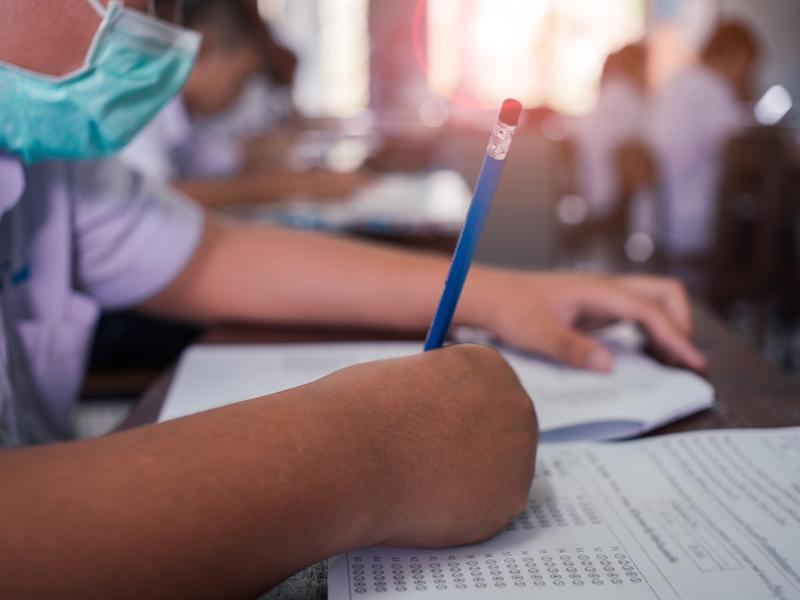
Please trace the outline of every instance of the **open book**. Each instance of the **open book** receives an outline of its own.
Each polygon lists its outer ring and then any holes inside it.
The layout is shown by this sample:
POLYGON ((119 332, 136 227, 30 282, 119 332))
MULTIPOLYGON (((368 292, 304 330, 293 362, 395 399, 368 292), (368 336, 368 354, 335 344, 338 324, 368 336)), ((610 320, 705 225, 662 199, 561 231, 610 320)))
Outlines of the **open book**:
MULTIPOLYGON (((423 550, 380 548, 357 549, 329 560, 329 599, 486 600, 498 599, 521 600, 549 599, 572 600, 724 600, 800 599, 800 428, 769 430, 721 431, 671 435, 617 444, 583 443, 541 447, 537 459, 537 470, 526 509, 493 539, 469 547, 423 550)), ((431 500, 430 511, 447 511, 431 500)))
MULTIPOLYGON (((633 437, 711 406, 714 392, 707 382, 692 373, 663 366, 636 351, 619 347, 615 351, 615 370, 609 375, 580 371, 509 351, 503 353, 535 403, 544 441, 605 440, 633 437)), ((192 347, 182 357, 175 380, 166 400, 160 419, 168 420, 309 383, 342 368, 359 363, 411 355, 422 351, 420 342, 350 343, 221 346, 203 345, 192 347)))

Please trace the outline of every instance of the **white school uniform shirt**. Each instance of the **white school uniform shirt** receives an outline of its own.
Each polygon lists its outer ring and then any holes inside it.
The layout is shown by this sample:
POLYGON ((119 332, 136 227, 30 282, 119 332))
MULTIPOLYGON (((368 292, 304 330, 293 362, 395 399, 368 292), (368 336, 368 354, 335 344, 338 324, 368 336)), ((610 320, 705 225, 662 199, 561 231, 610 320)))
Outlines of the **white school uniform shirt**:
POLYGON ((734 134, 752 123, 752 117, 743 103, 739 101, 730 83, 716 72, 703 65, 698 65, 690 68, 675 77, 658 96, 654 102, 648 136, 656 155, 661 183, 660 195, 662 206, 659 216, 659 242, 664 250, 675 256, 692 256, 707 253, 714 239, 716 194, 719 186, 726 144, 734 134))
POLYGON ((613 77, 603 83, 596 107, 590 114, 578 120, 576 124, 576 138, 578 154, 578 165, 581 188, 590 208, 592 217, 604 217, 611 213, 615 206, 619 194, 615 162, 615 152, 623 143, 631 141, 642 141, 645 134, 646 101, 643 95, 632 82, 622 77, 613 77))
POLYGON ((197 179, 228 176, 240 170, 243 163, 243 152, 237 141, 213 131, 204 131, 192 121, 181 97, 176 97, 143 129, 118 156, 124 163, 143 174, 153 181, 163 184, 182 179, 197 179))
POLYGON ((137 305, 166 287, 183 269, 196 249, 203 232, 203 213, 195 204, 168 188, 154 185, 116 161, 47 162, 24 168, 15 158, 0 153, 0 346, 0 446, 47 441, 69 436, 70 412, 82 382, 87 354, 96 321, 102 309, 119 309, 137 305))

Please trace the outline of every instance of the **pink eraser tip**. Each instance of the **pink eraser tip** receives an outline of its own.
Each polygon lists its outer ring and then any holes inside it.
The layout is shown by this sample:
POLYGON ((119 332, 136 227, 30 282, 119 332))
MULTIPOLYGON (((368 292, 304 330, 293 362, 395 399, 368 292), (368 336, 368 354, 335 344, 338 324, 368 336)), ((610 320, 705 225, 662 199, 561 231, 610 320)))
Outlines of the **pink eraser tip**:
POLYGON ((503 104, 500 113, 499 120, 504 123, 511 126, 515 126, 518 124, 522 109, 522 105, 519 101, 512 99, 506 99, 503 104))

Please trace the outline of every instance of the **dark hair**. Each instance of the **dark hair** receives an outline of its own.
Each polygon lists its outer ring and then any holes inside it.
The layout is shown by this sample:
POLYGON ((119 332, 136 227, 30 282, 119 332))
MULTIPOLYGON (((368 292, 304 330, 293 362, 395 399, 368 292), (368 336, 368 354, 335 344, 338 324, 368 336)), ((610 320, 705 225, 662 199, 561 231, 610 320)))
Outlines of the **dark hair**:
POLYGON ((727 21, 719 24, 700 54, 704 62, 712 62, 721 58, 743 51, 755 58, 760 54, 761 48, 760 43, 755 33, 745 24, 735 21, 727 21))
POLYGON ((184 22, 187 27, 194 29, 208 28, 214 31, 218 41, 224 48, 235 48, 244 44, 257 43, 261 42, 258 24, 253 22, 252 16, 240 0, 186 0, 184 4, 184 22))
POLYGON ((196 29, 210 27, 216 32, 222 45, 229 48, 235 48, 247 43, 254 43, 260 46, 266 58, 266 69, 274 84, 286 86, 292 84, 298 61, 296 55, 278 42, 265 22, 261 18, 253 0, 184 0, 184 22, 188 27, 196 29))
POLYGON ((601 80, 606 81, 612 77, 619 76, 626 77, 633 81, 639 85, 645 85, 646 81, 646 73, 647 51, 644 43, 636 43, 627 45, 608 56, 604 65, 601 80))

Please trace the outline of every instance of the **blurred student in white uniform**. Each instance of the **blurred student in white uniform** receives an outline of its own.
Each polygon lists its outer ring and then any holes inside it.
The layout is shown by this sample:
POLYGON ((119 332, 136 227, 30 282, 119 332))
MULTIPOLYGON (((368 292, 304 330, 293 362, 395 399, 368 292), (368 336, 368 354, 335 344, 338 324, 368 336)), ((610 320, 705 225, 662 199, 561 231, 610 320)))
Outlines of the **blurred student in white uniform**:
MULTIPOLYGON (((171 422, 80 442, 57 442, 70 434, 67 416, 83 372, 86 344, 100 309, 134 305, 142 311, 200 322, 239 321, 419 330, 429 323, 448 264, 448 260, 305 232, 218 223, 179 193, 148 181, 114 160, 91 160, 115 153, 176 93, 187 77, 199 42, 194 34, 153 16, 152 8, 175 18, 176 1, 4 0, 0 5, 0 217, 0 447, 0 560, 4 598, 212 598, 253 597, 306 565, 352 548, 372 545, 445 546, 468 544, 495 533, 524 506, 532 476, 537 434, 532 403, 497 352, 474 346, 455 346, 409 358, 362 365, 299 388, 171 422)), ((611 369, 609 352, 575 329, 578 322, 629 318, 641 323, 668 358, 699 369, 704 362, 690 343, 691 317, 688 303, 679 285, 663 279, 594 277, 509 272, 478 267, 471 275, 454 322, 488 329, 505 342, 586 368, 611 369)))
MULTIPOLYGON (((222 136, 238 141, 247 140, 273 130, 291 128, 298 118, 292 98, 292 91, 298 66, 298 59, 296 54, 281 44, 260 14, 257 0, 231 0, 239 2, 244 16, 255 29, 255 34, 265 58, 265 69, 249 78, 237 100, 222 112, 207 116, 200 116, 194 120, 198 135, 222 136)), ((192 0, 201 4, 207 0, 192 0)), ((185 2, 184 6, 192 4, 185 2)))
POLYGON ((746 102, 753 100, 753 81, 760 53, 760 45, 754 33, 745 25, 734 22, 724 22, 717 27, 702 51, 699 63, 678 74, 658 95, 653 106, 650 140, 657 157, 661 187, 658 231, 659 245, 666 254, 681 258, 701 258, 707 254, 714 239, 716 193, 719 186, 724 152, 727 143, 735 134, 753 123, 752 111, 746 102))
POLYGON ((240 169, 243 158, 237 141, 224 135, 203 135, 195 131, 193 120, 204 116, 212 117, 229 107, 239 98, 248 81, 262 72, 265 58, 256 38, 254 29, 234 1, 229 3, 217 2, 191 2, 186 9, 186 25, 203 34, 203 42, 192 73, 182 91, 132 142, 121 154, 122 160, 154 180, 163 183, 178 180, 232 175, 240 169))
POLYGON ((245 139, 266 133, 287 116, 286 96, 268 81, 267 72, 278 71, 273 77, 284 76, 287 50, 275 44, 259 17, 244 0, 193 0, 185 6, 185 25, 204 35, 195 67, 181 94, 166 107, 121 153, 122 160, 154 181, 171 184, 201 203, 207 205, 269 202, 297 195, 338 198, 348 195, 368 180, 363 175, 322 172, 299 173, 280 168, 244 173, 245 157, 242 144, 245 139))
POLYGON ((621 193, 617 165, 617 152, 624 144, 641 141, 645 133, 647 102, 646 48, 641 44, 631 44, 608 56, 603 71, 597 105, 591 113, 577 122, 575 138, 577 143, 579 177, 584 196, 589 204, 589 218, 601 219, 613 213, 621 193))

